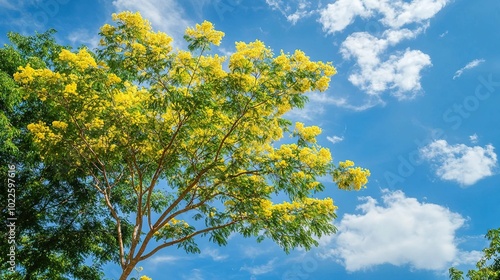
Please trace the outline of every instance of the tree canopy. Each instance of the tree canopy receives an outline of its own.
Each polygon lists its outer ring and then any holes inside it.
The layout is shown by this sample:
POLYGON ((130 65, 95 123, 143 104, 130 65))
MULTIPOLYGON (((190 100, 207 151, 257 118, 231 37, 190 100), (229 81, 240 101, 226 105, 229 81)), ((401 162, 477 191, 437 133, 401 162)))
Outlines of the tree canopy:
MULTIPOLYGON (((467 277, 472 280, 500 280, 500 228, 489 230, 485 236, 490 242, 489 246, 483 250, 483 256, 476 264, 476 269, 472 269, 467 272, 467 277)), ((453 267, 449 269, 449 275, 451 280, 464 280, 463 272, 453 267)))
MULTIPOLYGON (((83 183, 85 175, 81 173, 69 175, 63 165, 56 166, 44 164, 32 137, 27 130, 27 125, 36 120, 50 123, 59 119, 57 112, 53 111, 37 98, 29 98, 16 83, 13 78, 19 67, 29 65, 38 69, 53 68, 53 64, 64 47, 57 44, 53 38, 54 30, 50 30, 44 33, 28 36, 12 33, 8 35, 12 45, 7 45, 0 49, 0 126, 0 175, 1 181, 7 183, 9 166, 15 166, 15 182, 16 254, 17 273, 9 273, 6 253, 0 256, 0 279, 98 279, 103 276, 99 265, 117 258, 118 253, 114 235, 114 224, 106 217, 106 213, 100 205, 98 194, 96 190, 83 183), (91 264, 85 262, 90 260, 91 264)), ((1 252, 8 252, 12 243, 0 242, 1 252)), ((7 202, 7 191, 0 193, 1 200, 7 202)), ((1 223, 1 232, 8 233, 6 223, 1 223)), ((7 209, 2 206, 2 216, 7 217, 7 209)))
POLYGON ((348 160, 334 164, 329 149, 320 146, 316 139, 322 129, 298 122, 294 124, 283 115, 291 110, 303 107, 307 101, 306 92, 326 90, 336 69, 329 63, 311 61, 302 50, 276 55, 261 41, 235 43, 236 51, 227 57, 216 54, 211 49, 220 44, 224 34, 207 21, 187 29, 184 38, 188 44, 188 50, 173 49, 171 36, 154 30, 139 13, 123 12, 113 15, 114 25, 105 24, 101 29, 100 48, 94 52, 84 46, 76 51, 60 47, 44 64, 28 60, 12 74, 26 103, 39 105, 50 118, 34 115, 19 133, 27 133, 40 157, 41 165, 74 180, 81 190, 96 193, 100 199, 96 206, 105 212, 100 218, 113 225, 117 251, 116 259, 123 271, 121 279, 126 279, 138 263, 150 257, 163 248, 174 245, 192 253, 200 252, 195 237, 206 236, 216 244, 225 245, 231 232, 237 232, 246 237, 270 238, 287 252, 296 247, 310 248, 318 244, 317 237, 336 232, 333 223, 336 207, 331 198, 315 198, 314 194, 324 190, 325 186, 319 179, 329 175, 341 190, 358 190, 366 185, 369 171, 348 160), (276 197, 287 197, 286 201, 277 204, 276 197))

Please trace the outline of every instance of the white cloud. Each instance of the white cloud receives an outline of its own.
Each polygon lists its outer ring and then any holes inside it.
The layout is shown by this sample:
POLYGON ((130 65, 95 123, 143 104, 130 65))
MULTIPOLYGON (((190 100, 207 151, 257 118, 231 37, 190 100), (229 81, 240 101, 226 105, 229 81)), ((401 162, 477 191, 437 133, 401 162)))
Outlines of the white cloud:
POLYGON ((483 252, 474 250, 472 251, 465 252, 463 251, 459 252, 456 257, 452 264, 452 266, 465 265, 470 265, 474 264, 478 261, 483 257, 483 252))
POLYGON ((68 39, 71 43, 75 45, 84 44, 90 48, 90 49, 94 49, 98 47, 99 42, 100 38, 97 34, 97 32, 94 33, 96 34, 91 34, 88 29, 80 28, 73 31, 68 35, 68 39))
POLYGON ((370 98, 364 100, 359 104, 354 104, 349 99, 338 94, 334 94, 326 92, 312 92, 307 94, 308 101, 302 109, 296 108, 286 113, 286 117, 298 120, 306 121, 310 121, 323 114, 328 110, 324 107, 333 106, 354 111, 363 111, 378 105, 385 105, 385 102, 377 96, 370 96, 370 98))
POLYGON ((127 10, 135 12, 135 11, 139 11, 143 17, 149 20, 155 28, 164 32, 174 38, 174 43, 177 44, 183 42, 183 35, 186 27, 195 25, 186 17, 185 13, 178 3, 174 0, 144 0, 140 1, 128 0, 116 0, 112 3, 118 11, 122 11, 127 10))
POLYGON ((172 256, 168 255, 156 255, 152 257, 148 260, 148 261, 154 265, 156 265, 164 263, 171 263, 175 262, 179 260, 179 257, 172 256))
POLYGON ((328 141, 329 141, 333 144, 335 144, 343 141, 344 139, 344 137, 335 136, 335 135, 331 137, 329 136, 326 137, 328 141))
POLYGON ((429 160, 437 165, 436 174, 442 179, 456 182, 464 186, 469 186, 486 177, 494 175, 493 170, 497 164, 497 156, 492 145, 488 145, 484 147, 476 146, 470 147, 463 144, 451 145, 444 140, 436 140, 420 150, 422 157, 429 160))
POLYGON ((467 65, 460 69, 456 71, 456 72, 453 77, 453 79, 459 78, 463 73, 465 71, 474 68, 478 66, 486 60, 483 59, 475 59, 468 63, 467 65))
POLYGON ((300 20, 315 13, 315 10, 310 8, 311 4, 310 1, 304 0, 291 0, 287 1, 279 0, 266 0, 266 3, 274 10, 278 10, 287 20, 293 24, 296 24, 300 20))
POLYGON ((411 1, 395 0, 338 0, 321 9, 319 21, 326 33, 331 34, 342 31, 354 22, 356 18, 374 19, 387 29, 378 38, 366 32, 351 33, 341 45, 341 53, 345 59, 355 59, 358 67, 348 78, 350 82, 370 95, 377 95, 389 90, 398 100, 414 98, 422 87, 420 83, 422 70, 432 65, 430 57, 419 50, 413 50, 407 49, 403 51, 387 53, 388 48, 396 45, 405 39, 413 39, 427 28, 430 19, 436 15, 450 0, 415 0, 411 1))
POLYGON ((202 274, 201 270, 199 269, 193 269, 189 275, 184 275, 183 274, 182 279, 187 280, 201 280, 205 279, 202 274))
POLYGON ((325 239, 321 241, 333 247, 325 256, 336 258, 340 258, 347 271, 355 271, 367 269, 374 266, 385 264, 391 264, 396 266, 409 265, 414 269, 437 270, 447 269, 452 262, 456 260, 460 253, 456 245, 455 231, 464 225, 465 220, 462 216, 436 204, 419 202, 417 199, 408 197, 401 191, 391 192, 385 189, 382 198, 383 204, 379 205, 377 200, 371 197, 362 198, 365 202, 357 207, 361 214, 345 214, 338 225, 339 233, 331 239, 325 239))
POLYGON ((365 0, 339 0, 331 4, 328 4, 326 8, 320 11, 320 17, 319 22, 323 25, 323 30, 328 33, 332 33, 344 30, 347 26, 351 24, 357 16, 365 17, 369 17, 371 15, 370 11, 366 8, 364 4, 365 0))
POLYGON ((434 16, 438 12, 450 1, 448 0, 414 0, 410 2, 401 0, 381 0, 377 1, 369 0, 338 0, 333 3, 327 5, 324 9, 319 12, 321 16, 319 21, 322 25, 325 32, 330 33, 340 32, 353 23, 356 17, 371 18, 377 15, 382 16, 379 20, 382 24, 393 29, 397 29, 409 24, 416 23, 424 23, 434 16))
POLYGON ((240 270, 244 270, 249 272, 250 274, 255 275, 259 275, 266 274, 274 270, 276 260, 278 259, 276 258, 274 258, 270 260, 265 264, 256 266, 246 266, 248 265, 243 266, 240 270))
POLYGON ((476 144, 478 142, 478 138, 479 138, 477 134, 472 134, 474 135, 469 136, 469 138, 471 142, 471 143, 476 144))
POLYGON ((242 252, 245 257, 249 258, 254 259, 259 256, 266 254, 268 254, 271 252, 271 248, 269 247, 265 248, 261 247, 249 246, 243 246, 242 248, 242 252))
POLYGON ((444 32, 439 35, 440 39, 441 38, 445 37, 448 33, 448 30, 444 32))
POLYGON ((228 258, 228 255, 226 255, 220 254, 219 250, 210 248, 204 248, 206 249, 202 250, 201 255, 203 257, 208 257, 212 258, 212 260, 216 261, 220 261, 224 260, 228 258))
POLYGON ((415 30, 404 29, 398 30, 387 30, 382 34, 382 38, 378 38, 366 32, 357 32, 352 34, 342 43, 340 51, 345 59, 355 58, 359 69, 349 76, 349 81, 354 85, 364 90, 370 95, 378 95, 387 90, 391 90, 391 92, 397 99, 409 99, 415 96, 421 88, 420 80, 421 76, 420 72, 425 68, 431 65, 431 60, 429 56, 418 50, 409 50, 391 55, 387 60, 382 61, 382 55, 388 48, 395 45, 405 39, 415 38, 425 28, 419 28, 415 30))

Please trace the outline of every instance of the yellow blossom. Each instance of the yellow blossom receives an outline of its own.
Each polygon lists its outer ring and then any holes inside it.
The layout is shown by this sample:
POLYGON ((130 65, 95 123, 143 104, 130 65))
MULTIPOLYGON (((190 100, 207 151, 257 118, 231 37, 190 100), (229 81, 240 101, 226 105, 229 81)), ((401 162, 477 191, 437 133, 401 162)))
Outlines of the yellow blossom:
POLYGON ((18 72, 13 75, 15 81, 25 84, 29 84, 28 83, 33 81, 34 80, 35 72, 36 72, 34 68, 33 68, 28 64, 27 63, 26 67, 20 66, 19 65, 18 72))
POLYGON ((52 124, 53 127, 64 130, 68 127, 68 124, 64 122, 60 121, 53 121, 52 124))
POLYGON ((195 28, 187 28, 185 34, 190 37, 197 39, 204 38, 209 42, 217 46, 221 44, 220 43, 224 34, 223 32, 215 30, 212 23, 207 21, 205 21, 201 24, 196 24, 195 28))
POLYGON ((296 129, 297 134, 303 138, 305 140, 309 142, 313 143, 317 142, 315 137, 322 133, 322 129, 316 126, 305 127, 303 123, 299 122, 297 122, 295 127, 296 129))
POLYGON ((65 86, 64 93, 69 94, 76 94, 77 86, 77 84, 73 82, 65 86))

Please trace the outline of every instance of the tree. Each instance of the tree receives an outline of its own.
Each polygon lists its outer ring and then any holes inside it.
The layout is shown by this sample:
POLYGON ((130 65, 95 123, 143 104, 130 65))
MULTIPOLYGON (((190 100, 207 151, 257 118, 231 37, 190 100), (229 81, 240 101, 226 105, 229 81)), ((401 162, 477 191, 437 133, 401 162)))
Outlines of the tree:
MULTIPOLYGON (((16 264, 19 270, 15 273, 9 273, 9 257, 5 254, 0 255, 0 279, 98 279, 102 278, 101 265, 117 257, 117 244, 113 234, 114 226, 105 216, 104 208, 100 207, 98 193, 83 183, 84 174, 74 174, 69 176, 64 166, 52 166, 43 163, 31 136, 25 127, 35 119, 49 123, 58 119, 58 115, 37 98, 25 96, 12 77, 19 67, 28 64, 37 69, 42 69, 54 66, 52 62, 56 60, 63 47, 57 44, 53 38, 54 30, 50 30, 44 33, 26 37, 15 33, 9 33, 9 38, 12 44, 0 49, 0 124, 2 128, 0 132, 0 181, 7 183, 9 166, 15 166, 15 194, 16 242, 16 264), (92 260, 92 265, 87 264, 85 260, 92 260)), ((9 252, 12 243, 0 242, 1 252, 9 252)), ((6 223, 2 222, 0 232, 9 233, 6 223)), ((7 202, 7 192, 3 191, 0 195, 1 201, 7 202)), ((8 217, 8 209, 2 206, 2 217, 8 217)))
MULTIPOLYGON (((475 270, 468 270, 467 277, 472 280, 500 280, 500 228, 496 229, 492 229, 488 231, 485 237, 490 241, 489 247, 484 249, 483 250, 484 256, 477 262, 475 270)), ((463 272, 453 267, 449 269, 449 275, 451 280, 464 280, 463 272)))
POLYGON ((211 47, 219 45, 223 34, 206 21, 186 30, 187 50, 173 50, 170 37, 161 32, 153 32, 149 22, 136 13, 125 12, 112 15, 116 25, 104 25, 101 29, 101 47, 95 54, 85 47, 75 52, 63 49, 53 61, 53 68, 42 68, 27 64, 13 76, 28 97, 39 100, 58 119, 51 122, 37 119, 27 126, 42 156, 43 164, 58 169, 63 168, 66 174, 84 174, 81 183, 96 190, 102 198, 102 204, 113 221, 119 249, 119 263, 123 271, 120 279, 126 279, 137 264, 164 248, 174 245, 191 253, 200 252, 194 237, 207 236, 216 244, 225 245, 231 232, 240 232, 244 237, 270 238, 286 251, 299 246, 308 249, 318 244, 316 237, 336 232, 332 222, 336 209, 331 198, 319 199, 310 196, 325 188, 317 177, 330 175, 341 189, 358 190, 366 185, 369 171, 346 161, 334 166, 329 149, 317 145, 316 138, 322 131, 319 127, 293 124, 282 116, 291 109, 303 106, 307 100, 303 93, 314 90, 325 91, 335 70, 331 63, 313 62, 301 51, 276 56, 261 41, 236 43, 236 51, 228 59, 209 52, 211 47), (272 202, 273 195, 287 196, 289 200, 282 203, 272 202), (134 227, 130 237, 125 233, 128 225, 134 227), (282 140, 285 135, 290 135, 294 142, 282 140))

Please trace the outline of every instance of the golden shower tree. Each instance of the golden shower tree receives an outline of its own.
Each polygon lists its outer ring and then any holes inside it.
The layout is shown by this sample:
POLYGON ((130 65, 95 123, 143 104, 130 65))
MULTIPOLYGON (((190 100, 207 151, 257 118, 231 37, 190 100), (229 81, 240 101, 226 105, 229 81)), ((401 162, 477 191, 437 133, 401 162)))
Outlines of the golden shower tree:
POLYGON ((136 13, 124 12, 113 15, 114 24, 101 27, 101 47, 95 54, 84 47, 77 51, 62 50, 51 68, 21 67, 14 77, 23 87, 27 98, 36 98, 59 116, 59 120, 48 123, 36 120, 27 127, 37 144, 46 165, 71 167, 69 173, 84 174, 86 184, 100 193, 103 205, 109 213, 108 221, 116 224, 116 238, 119 249, 119 263, 123 271, 121 279, 126 279, 138 263, 150 257, 163 248, 175 245, 189 252, 199 252, 194 237, 207 236, 216 244, 225 245, 230 233, 237 232, 247 237, 270 238, 286 251, 299 246, 307 249, 317 244, 316 237, 336 232, 332 222, 336 215, 332 199, 312 198, 313 194, 324 189, 319 177, 330 175, 341 189, 358 190, 366 184, 370 172, 347 161, 334 165, 329 149, 317 145, 316 138, 322 131, 317 126, 306 127, 301 123, 293 124, 282 116, 287 112, 305 105, 307 91, 325 91, 335 70, 331 63, 313 62, 301 51, 276 55, 260 41, 236 43, 236 51, 227 58, 213 53, 210 48, 219 44, 224 34, 207 21, 186 30, 185 39, 189 45, 188 50, 173 50, 171 37, 161 32, 153 32, 149 22, 136 13), (276 203, 271 199, 276 195, 286 195, 288 201, 276 203))

